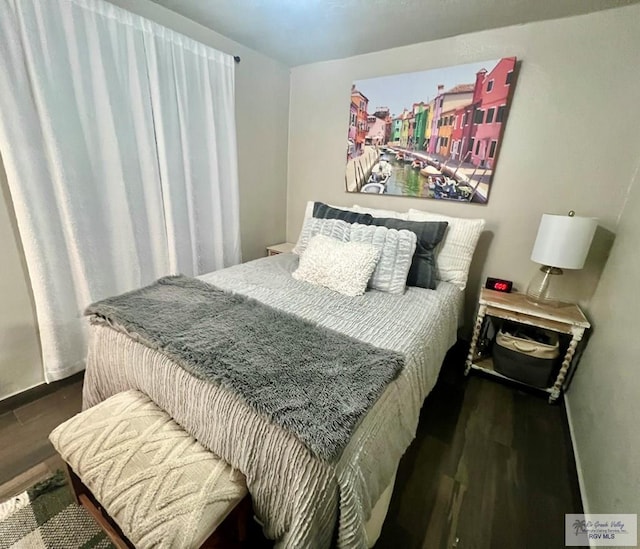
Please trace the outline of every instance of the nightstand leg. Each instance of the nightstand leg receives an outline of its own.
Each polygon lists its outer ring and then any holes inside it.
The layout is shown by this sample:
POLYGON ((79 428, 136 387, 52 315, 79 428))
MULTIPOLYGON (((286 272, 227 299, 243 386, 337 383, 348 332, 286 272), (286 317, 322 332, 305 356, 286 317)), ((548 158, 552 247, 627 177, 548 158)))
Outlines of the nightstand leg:
POLYGON ((480 305, 478 311, 475 323, 470 347, 468 356, 466 362, 465 373, 465 377, 469 373, 476 351, 477 344, 479 336, 482 326, 483 322, 486 312, 486 305, 480 305))
POLYGON ((578 344, 582 337, 583 330, 580 333, 574 332, 563 361, 559 372, 552 389, 549 399, 549 403, 552 403, 559 398, 564 381, 568 370, 571 365, 578 344))

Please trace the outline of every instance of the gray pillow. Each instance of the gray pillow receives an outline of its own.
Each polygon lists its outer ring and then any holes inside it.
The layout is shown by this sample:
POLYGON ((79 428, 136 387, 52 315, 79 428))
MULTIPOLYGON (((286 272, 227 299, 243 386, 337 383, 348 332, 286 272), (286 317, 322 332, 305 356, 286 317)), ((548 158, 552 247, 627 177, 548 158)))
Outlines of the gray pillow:
POLYGON ((434 250, 443 238, 448 226, 448 222, 419 222, 390 218, 372 218, 371 224, 401 230, 408 230, 414 232, 417 237, 417 243, 410 270, 406 282, 408 286, 414 286, 432 289, 436 289, 436 263, 434 250))
POLYGON ((313 217, 321 219, 338 219, 350 223, 358 223, 366 225, 370 225, 373 218, 370 214, 366 214, 335 208, 321 202, 314 202, 313 217))
POLYGON ((324 219, 312 217, 305 220, 297 243, 292 252, 298 255, 302 255, 306 249, 311 238, 319 234, 330 237, 343 242, 349 241, 349 237, 351 228, 351 224, 338 219, 324 219))
POLYGON ((417 238, 414 232, 406 230, 397 230, 381 226, 364 225, 355 223, 351 225, 349 240, 353 242, 362 242, 370 244, 380 250, 379 260, 369 282, 369 287, 382 291, 394 294, 401 294, 405 292, 408 273, 412 264, 412 260, 416 246, 417 238))

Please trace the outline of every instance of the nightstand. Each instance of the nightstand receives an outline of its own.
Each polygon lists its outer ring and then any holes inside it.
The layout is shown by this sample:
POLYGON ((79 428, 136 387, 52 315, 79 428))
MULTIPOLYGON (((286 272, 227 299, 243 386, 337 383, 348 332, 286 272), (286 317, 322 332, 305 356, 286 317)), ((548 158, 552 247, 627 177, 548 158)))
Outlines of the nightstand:
POLYGON ((549 403, 554 402, 560 395, 561 391, 565 388, 565 380, 575 367, 574 358, 578 344, 582 339, 586 330, 590 328, 590 324, 579 307, 573 304, 565 304, 558 307, 554 307, 543 305, 535 305, 528 302, 524 294, 516 293, 502 293, 482 288, 470 348, 466 363, 465 376, 469 373, 471 369, 478 370, 494 376, 527 385, 521 381, 515 380, 501 374, 494 369, 491 356, 478 356, 477 347, 480 333, 484 323, 490 317, 532 326, 565 334, 570 337, 568 344, 564 350, 564 355, 561 366, 554 383, 549 387, 540 389, 549 393, 549 403))
POLYGON ((266 251, 267 249, 267 256, 271 256, 276 255, 283 253, 291 253, 295 245, 294 243, 284 242, 286 243, 274 244, 276 245, 267 246, 266 251))

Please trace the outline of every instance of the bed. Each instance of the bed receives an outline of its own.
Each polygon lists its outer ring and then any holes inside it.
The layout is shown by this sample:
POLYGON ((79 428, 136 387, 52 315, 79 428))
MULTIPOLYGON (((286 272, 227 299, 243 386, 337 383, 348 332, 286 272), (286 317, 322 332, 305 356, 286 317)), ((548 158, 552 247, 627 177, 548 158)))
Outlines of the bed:
POLYGON ((371 290, 356 299, 291 278, 299 261, 295 254, 280 254, 201 276, 202 280, 225 290, 251 297, 263 303, 380 347, 401 352, 406 358, 404 370, 389 385, 358 426, 339 460, 331 465, 314 457, 297 438, 252 410, 236 394, 192 376, 166 356, 105 325, 92 325, 83 399, 85 409, 118 392, 134 388, 147 394, 208 448, 245 474, 257 515, 264 524, 265 535, 277 541, 277 547, 329 547, 335 541, 338 547, 364 548, 374 544, 385 512, 399 460, 414 437, 423 400, 435 384, 445 353, 455 341, 463 295, 456 285, 440 282, 436 290, 410 288, 401 296, 371 290), (374 520, 369 522, 377 502, 382 499, 374 514, 374 520))
MULTIPOLYGON (((249 301, 289 320, 310 325, 305 338, 291 337, 288 328, 279 332, 271 325, 265 353, 253 354, 252 372, 259 372, 267 383, 258 390, 270 393, 281 388, 283 378, 296 378, 306 394, 297 404, 298 411, 316 407, 308 378, 302 375, 312 361, 306 353, 283 353, 281 340, 316 341, 316 347, 323 347, 326 331, 349 342, 342 348, 332 374, 342 371, 342 379, 379 379, 379 390, 348 430, 334 459, 323 459, 296 429, 288 428, 271 415, 258 412, 245 391, 245 376, 233 388, 201 379, 163 348, 99 314, 92 317, 83 404, 86 409, 120 391, 137 388, 148 395, 199 441, 245 475, 257 517, 263 522, 265 535, 284 548, 319 547, 367 548, 376 544, 388 508, 399 460, 415 436, 421 405, 436 382, 444 356, 456 339, 471 260, 485 223, 482 219, 457 218, 414 209, 404 213, 358 207, 339 209, 316 202, 308 202, 303 227, 294 252, 258 260, 198 277, 204 282, 187 279, 186 284, 217 293, 229 301, 249 301), (370 274, 363 275, 362 264, 355 269, 352 241, 380 251, 370 274), (306 276, 317 277, 316 267, 333 268, 341 273, 337 292, 321 287, 325 282, 299 280, 306 266, 306 276), (341 295, 353 275, 360 279, 360 294, 341 295), (379 374, 395 360, 401 364, 392 377, 379 374), (263 373, 275 364, 280 375, 276 384, 263 373), (318 244, 321 239, 334 250, 316 246, 314 255, 303 247, 318 244), (341 242, 351 250, 338 261, 341 242), (284 359, 300 355, 301 361, 284 359), (376 354, 386 358, 371 362, 376 354)), ((188 325, 206 322, 220 327, 229 335, 228 347, 240 347, 244 333, 225 316, 222 324, 212 320, 209 308, 198 321, 188 314, 188 325)), ((333 433, 335 408, 325 396, 318 400, 329 427, 320 430, 333 433)), ((325 394, 328 361, 320 361, 315 387, 325 394)), ((339 387, 344 394, 333 392, 341 406, 355 407, 356 394, 339 387)), ((226 348, 213 345, 206 336, 198 342, 214 356, 226 355, 226 348)), ((252 316, 244 328, 254 333, 257 325, 252 316)), ((173 310, 162 298, 160 311, 173 310)), ((161 314, 171 326, 174 315, 161 314)), ((320 427, 324 422, 312 421, 306 424, 320 427)), ((147 322, 154 323, 153 315, 147 315, 147 322)))

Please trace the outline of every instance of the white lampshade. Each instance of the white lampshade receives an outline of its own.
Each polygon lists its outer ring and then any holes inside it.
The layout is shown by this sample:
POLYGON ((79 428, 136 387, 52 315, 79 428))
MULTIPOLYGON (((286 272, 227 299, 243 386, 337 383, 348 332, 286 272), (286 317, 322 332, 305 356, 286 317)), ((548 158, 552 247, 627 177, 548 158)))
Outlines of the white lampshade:
POLYGON ((531 256, 531 260, 545 266, 572 269, 581 269, 584 265, 597 225, 597 219, 593 218, 564 215, 556 215, 544 214, 541 220, 533 250, 531 256))

